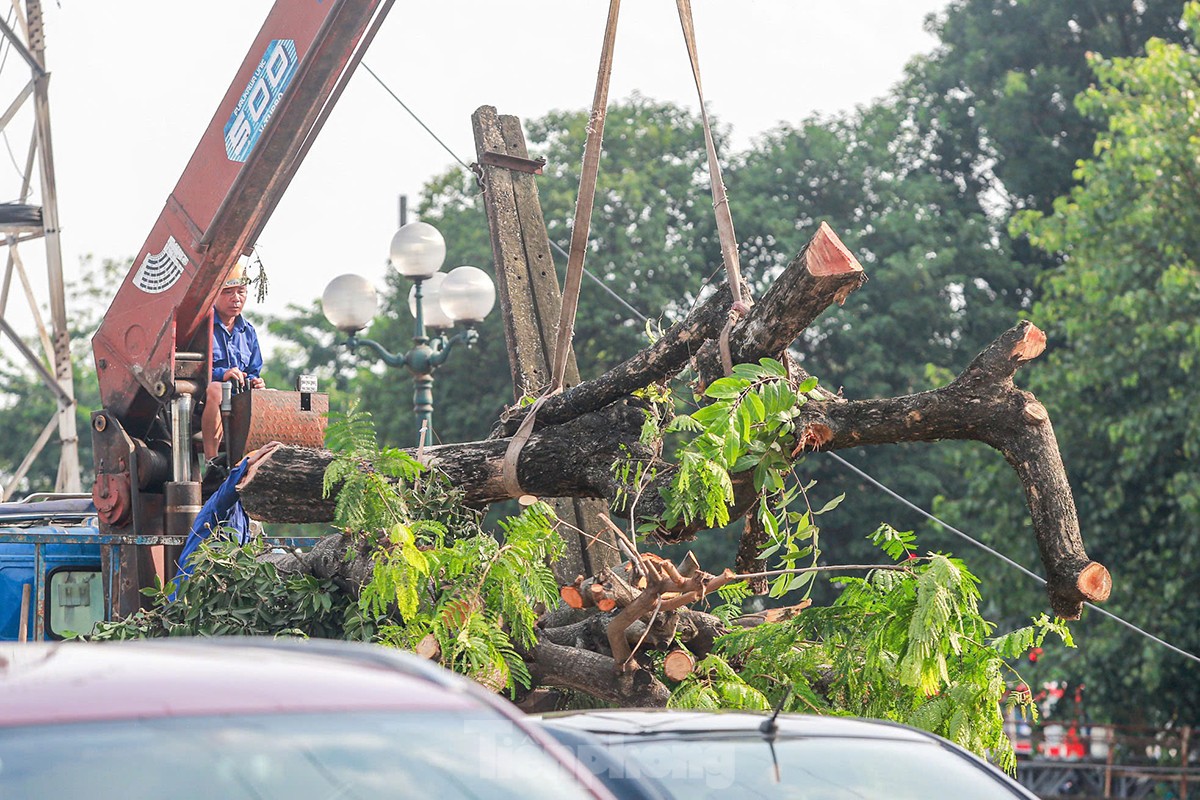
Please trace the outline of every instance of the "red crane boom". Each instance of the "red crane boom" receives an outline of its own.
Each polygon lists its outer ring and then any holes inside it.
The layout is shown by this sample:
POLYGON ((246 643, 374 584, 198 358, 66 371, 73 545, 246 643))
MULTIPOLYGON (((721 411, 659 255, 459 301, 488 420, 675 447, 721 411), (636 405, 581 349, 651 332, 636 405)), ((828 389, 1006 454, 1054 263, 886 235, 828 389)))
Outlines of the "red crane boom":
POLYGON ((272 9, 92 340, 104 408, 130 430, 154 416, 173 392, 176 377, 174 353, 178 350, 205 350, 208 315, 222 278, 235 259, 249 248, 267 220, 392 1, 388 0, 278 0, 272 9))
MULTIPOLYGON (((211 373, 211 307, 228 268, 253 245, 390 8, 394 0, 277 0, 258 34, 94 336, 93 347, 103 408, 92 416, 96 479, 93 492, 103 532, 128 535, 130 544, 146 544, 165 533, 175 541, 187 533, 199 507, 200 493, 190 427, 193 398, 202 397, 211 373)), ((249 430, 260 421, 272 437, 310 445, 314 429, 318 443, 326 397, 308 392, 254 391, 235 399, 233 423, 225 433, 234 456, 250 446, 249 430)), ((128 613, 140 601, 136 589, 147 582, 152 568, 146 548, 124 547, 120 556, 120 586, 110 589, 118 613, 128 613)))

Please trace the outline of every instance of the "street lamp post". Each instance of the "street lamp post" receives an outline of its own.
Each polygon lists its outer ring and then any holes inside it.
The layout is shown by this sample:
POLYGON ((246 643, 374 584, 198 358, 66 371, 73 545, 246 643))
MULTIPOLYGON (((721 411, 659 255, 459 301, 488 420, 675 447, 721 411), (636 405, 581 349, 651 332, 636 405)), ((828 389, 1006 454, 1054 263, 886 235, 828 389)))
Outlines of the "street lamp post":
POLYGON ((452 349, 460 343, 470 348, 479 338, 475 326, 489 314, 495 302, 495 286, 485 272, 473 266, 462 266, 445 273, 439 272, 445 257, 445 244, 441 235, 431 224, 417 222, 402 226, 392 239, 389 262, 399 273, 413 282, 409 297, 409 307, 414 319, 413 347, 404 353, 392 354, 377 342, 359 335, 378 311, 378 294, 367 278, 353 274, 342 275, 330 281, 322 296, 322 307, 328 321, 348 336, 345 344, 352 352, 361 347, 370 348, 388 367, 404 367, 412 374, 414 381, 414 409, 418 424, 418 445, 431 425, 433 406, 433 373, 447 360, 452 349), (431 337, 427 329, 449 329, 457 322, 465 323, 465 329, 451 336, 441 333, 431 337))

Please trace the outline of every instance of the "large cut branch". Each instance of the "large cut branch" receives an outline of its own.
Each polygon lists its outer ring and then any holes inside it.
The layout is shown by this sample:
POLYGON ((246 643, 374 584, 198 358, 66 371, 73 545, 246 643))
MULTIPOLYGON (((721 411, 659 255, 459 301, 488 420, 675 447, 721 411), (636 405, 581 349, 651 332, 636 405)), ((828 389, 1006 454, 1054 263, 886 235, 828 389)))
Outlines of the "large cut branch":
POLYGON ((1000 451, 1016 472, 1023 486, 1047 580, 1047 589, 1054 612, 1065 619, 1078 618, 1084 601, 1104 601, 1109 595, 1112 580, 1106 568, 1088 558, 1084 548, 1072 494, 1049 415, 1032 394, 1017 388, 1012 381, 1017 369, 1043 352, 1046 336, 1027 320, 1002 335, 980 354, 953 383, 936 391, 886 400, 813 403, 813 408, 824 413, 808 424, 827 424, 832 438, 822 449, 836 449, 871 444, 948 439, 970 439, 984 442, 1000 451))
MULTIPOLYGON (((1022 481, 1045 568, 1052 607, 1062 617, 1077 617, 1085 600, 1105 600, 1112 584, 1107 569, 1086 557, 1071 494, 1046 409, 1011 383, 1016 368, 1040 354, 1045 338, 1031 323, 1023 323, 995 340, 953 383, 938 390, 889 399, 849 401, 818 389, 798 416, 800 449, 833 450, 863 445, 948 439, 975 439, 999 449, 1022 481)), ((625 394, 680 370, 690 356, 703 382, 722 375, 717 343, 728 306, 727 295, 718 294, 652 346, 614 371, 547 400, 539 412, 537 430, 520 453, 516 471, 523 492, 546 497, 603 497, 613 503, 624 488, 611 472, 612 464, 628 460, 650 461, 658 454, 639 441, 644 414, 625 394)), ((758 303, 730 330, 729 345, 736 363, 778 356, 830 304, 842 300, 865 280, 859 265, 824 226, 758 303)), ((321 497, 321 479, 330 454, 279 447, 240 488, 248 513, 266 521, 305 522, 330 520, 334 503, 321 497)), ((426 448, 424 461, 444 472, 470 503, 482 505, 512 496, 501 477, 508 439, 426 448)), ((741 517, 756 501, 750 473, 734 476, 735 497, 730 518, 741 517)), ((661 518, 663 509, 656 485, 640 494, 638 516, 661 518)), ((698 523, 661 532, 669 539, 687 539, 699 531, 698 523)), ((501 432, 517 425, 519 412, 501 427, 501 432)))
MULTIPOLYGON (((867 280, 861 267, 829 226, 823 222, 810 241, 782 272, 761 300, 733 328, 728 339, 734 363, 777 357, 830 305, 841 302, 867 280)), ((636 390, 670 378, 694 360, 704 383, 722 374, 717 340, 730 314, 730 292, 725 284, 718 291, 682 321, 675 324, 655 343, 598 378, 583 383, 547 400, 538 411, 538 425, 551 425, 603 407, 636 390)), ((499 427, 497 435, 512 436, 525 413, 515 410, 499 427)))
MULTIPOLYGON (((786 350, 821 313, 834 303, 841 305, 849 295, 868 280, 860 264, 826 223, 821 223, 817 232, 753 308, 733 328, 729 337, 732 363, 753 363, 764 357, 780 358, 786 350)), ((703 386, 724 375, 718 342, 710 341, 701 350, 695 362, 703 386)))
MULTIPOLYGON (((1047 589, 1054 613, 1064 618, 1078 618, 1084 601, 1105 601, 1111 589, 1111 576, 1102 565, 1089 559, 1084 549, 1072 495, 1046 409, 1031 394, 1014 387, 1014 371, 1044 351, 1045 335, 1030 322, 1022 322, 989 345, 954 382, 940 389, 894 398, 871 400, 842 400, 826 393, 804 404, 796 421, 799 432, 797 450, 837 450, 866 445, 963 439, 985 442, 999 450, 1017 473, 1025 490, 1040 554, 1047 573, 1047 589)), ((731 519, 745 514, 756 501, 751 472, 734 475, 735 499, 730 509, 731 519)), ((662 515, 662 500, 654 490, 645 493, 638 512, 650 517, 662 515)), ((662 532, 672 540, 691 538, 698 530, 695 524, 662 532)))

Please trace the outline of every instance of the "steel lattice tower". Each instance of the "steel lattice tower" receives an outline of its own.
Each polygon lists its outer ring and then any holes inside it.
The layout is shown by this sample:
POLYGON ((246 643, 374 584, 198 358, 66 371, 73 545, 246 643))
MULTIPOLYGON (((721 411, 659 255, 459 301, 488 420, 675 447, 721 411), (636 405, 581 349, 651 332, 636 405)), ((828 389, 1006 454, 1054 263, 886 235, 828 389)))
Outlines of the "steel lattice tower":
MULTIPOLYGON (((30 77, 0 116, 0 131, 6 131, 32 100, 33 124, 18 191, 5 194, 17 199, 0 204, 0 235, 8 252, 0 292, 0 332, 40 376, 44 387, 57 399, 56 411, 33 441, 21 464, 3 476, 2 498, 7 500, 57 430, 61 452, 55 490, 79 493, 81 485, 69 332, 67 322, 48 94, 49 73, 46 68, 44 28, 40 0, 26 0, 23 16, 19 3, 14 2, 8 21, 0 18, 0 28, 10 49, 8 56, 18 55, 30 71, 30 77), (44 244, 49 327, 43 318, 29 272, 20 252, 20 244, 41 239, 44 244), (40 343, 41 353, 26 343, 12 324, 8 311, 14 276, 20 284, 40 343), (31 202, 36 181, 40 205, 31 202)), ((12 431, 10 435, 21 436, 27 432, 12 431)), ((9 68, 21 66, 14 61, 9 68)))

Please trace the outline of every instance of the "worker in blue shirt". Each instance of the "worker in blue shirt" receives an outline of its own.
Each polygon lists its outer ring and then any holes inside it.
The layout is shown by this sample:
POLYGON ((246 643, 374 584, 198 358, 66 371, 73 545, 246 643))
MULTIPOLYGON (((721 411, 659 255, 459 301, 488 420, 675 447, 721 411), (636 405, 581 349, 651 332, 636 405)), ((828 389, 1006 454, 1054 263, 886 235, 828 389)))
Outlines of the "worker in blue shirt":
POLYGON ((177 563, 177 571, 174 579, 175 587, 168 599, 174 601, 179 587, 193 574, 193 556, 203 543, 215 534, 235 540, 242 545, 247 544, 255 534, 240 500, 239 485, 254 466, 281 445, 278 441, 272 441, 245 456, 229 473, 198 513, 177 563))
POLYGON ((216 457, 223 434, 220 406, 222 397, 222 382, 232 382, 236 389, 261 389, 266 387, 260 376, 263 364, 257 333, 252 325, 243 318, 242 311, 249 297, 244 261, 240 260, 232 268, 214 302, 212 360, 212 374, 206 392, 201 424, 204 454, 207 461, 216 457))
MULTIPOLYGON (((197 516, 178 560, 175 578, 176 589, 191 576, 193 569, 192 558, 202 543, 216 533, 237 540, 239 544, 246 544, 251 538, 248 518, 240 501, 237 486, 248 470, 250 458, 246 457, 236 465, 217 490, 209 498, 197 516)), ((168 599, 174 600, 177 592, 173 591, 168 599)))

